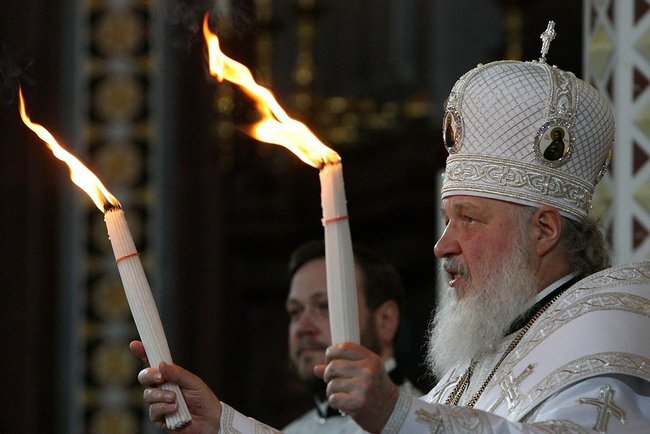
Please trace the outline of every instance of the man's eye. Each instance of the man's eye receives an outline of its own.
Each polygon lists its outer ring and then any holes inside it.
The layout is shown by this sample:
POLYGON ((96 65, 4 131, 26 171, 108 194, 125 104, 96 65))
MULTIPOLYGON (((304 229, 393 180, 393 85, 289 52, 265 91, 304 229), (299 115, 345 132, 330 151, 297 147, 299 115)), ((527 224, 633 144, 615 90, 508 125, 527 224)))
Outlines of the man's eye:
POLYGON ((471 223, 475 221, 476 220, 472 217, 467 215, 464 215, 463 218, 466 222, 471 223))
POLYGON ((328 312, 328 304, 326 303, 322 303, 317 306, 319 310, 324 312, 328 312))
POLYGON ((288 310, 287 313, 289 317, 291 320, 295 320, 299 318, 300 314, 300 310, 296 309, 291 309, 293 310, 288 310))

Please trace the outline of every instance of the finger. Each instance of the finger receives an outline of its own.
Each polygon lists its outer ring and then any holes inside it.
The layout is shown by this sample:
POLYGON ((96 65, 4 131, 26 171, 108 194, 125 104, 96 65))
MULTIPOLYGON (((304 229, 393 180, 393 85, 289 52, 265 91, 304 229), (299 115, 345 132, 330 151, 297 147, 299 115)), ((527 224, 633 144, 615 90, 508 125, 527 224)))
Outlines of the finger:
POLYGON ((329 361, 336 359, 361 360, 367 358, 374 353, 360 345, 349 342, 345 342, 332 345, 326 349, 326 359, 329 361))
POLYGON ((338 377, 347 378, 358 377, 366 374, 364 365, 363 365, 356 361, 352 361, 344 359, 335 359, 327 364, 322 377, 327 383, 338 377))
POLYGON ((175 412, 177 408, 177 403, 156 403, 149 406, 149 417, 152 422, 157 423, 164 423, 164 419, 166 415, 175 412))
POLYGON ((323 372, 323 376, 322 377, 325 382, 329 384, 333 379, 337 378, 338 374, 334 362, 329 362, 326 366, 323 372))
POLYGON ((341 393, 348 394, 352 394, 355 389, 354 383, 348 379, 336 378, 327 383, 326 390, 326 394, 328 397, 335 394, 341 393))
POLYGON ((328 402, 331 407, 335 409, 339 410, 343 413, 353 415, 359 408, 359 406, 355 399, 351 395, 344 393, 338 392, 340 393, 335 393, 328 396, 328 402))
POLYGON ((325 364, 318 364, 320 365, 315 365, 313 369, 314 374, 319 378, 323 379, 324 377, 324 373, 326 369, 327 365, 325 364))
POLYGON ((156 388, 147 388, 143 393, 143 399, 146 404, 165 403, 172 403, 176 402, 176 396, 175 392, 166 390, 160 388, 154 387, 156 388))
POLYGON ((137 356, 139 358, 148 366, 150 366, 144 347, 144 346, 141 341, 140 341, 135 340, 130 343, 129 347, 133 354, 137 356))
POLYGON ((159 369, 153 368, 146 368, 141 370, 138 375, 138 379, 139 383, 146 387, 157 386, 163 383, 164 379, 159 369))
POLYGON ((175 364, 168 364, 161 360, 159 367, 160 372, 165 382, 172 382, 177 384, 183 388, 199 388, 205 385, 203 381, 198 377, 189 371, 175 364))
POLYGON ((341 411, 341 412, 352 415, 362 407, 362 401, 357 389, 350 382, 335 380, 328 384, 327 393, 328 402, 330 406, 341 411))

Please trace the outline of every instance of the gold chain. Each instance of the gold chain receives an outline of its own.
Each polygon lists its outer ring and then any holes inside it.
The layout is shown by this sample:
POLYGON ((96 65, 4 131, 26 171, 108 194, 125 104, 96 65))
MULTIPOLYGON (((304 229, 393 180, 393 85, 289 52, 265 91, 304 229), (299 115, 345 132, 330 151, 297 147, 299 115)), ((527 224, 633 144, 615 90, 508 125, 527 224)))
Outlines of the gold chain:
MULTIPOLYGON (((530 319, 513 339, 499 360, 477 392, 469 401, 466 406, 470 408, 474 406, 504 360, 511 353, 534 323, 562 294, 563 290, 536 312, 534 316, 530 319)), ((451 405, 458 405, 461 396, 468 387, 474 368, 478 362, 472 361, 467 370, 444 404, 451 405)))
POLYGON ((476 362, 472 361, 461 379, 445 402, 445 404, 450 405, 457 405, 460 398, 467 388, 475 366, 476 362))

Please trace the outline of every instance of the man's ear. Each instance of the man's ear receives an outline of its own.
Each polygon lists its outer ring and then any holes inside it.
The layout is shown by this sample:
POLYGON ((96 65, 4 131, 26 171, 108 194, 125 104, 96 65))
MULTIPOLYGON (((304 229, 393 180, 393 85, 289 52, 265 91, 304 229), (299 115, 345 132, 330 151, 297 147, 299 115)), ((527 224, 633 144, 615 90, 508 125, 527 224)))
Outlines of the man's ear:
POLYGON ((393 300, 388 300, 383 303, 374 311, 373 316, 378 336, 382 343, 392 344, 398 329, 400 317, 399 309, 397 303, 393 300))
POLYGON ((536 253, 539 257, 543 256, 552 251, 559 243, 562 230, 562 218, 557 209, 546 206, 542 206, 536 210, 532 219, 532 223, 535 229, 536 239, 535 238, 536 253))

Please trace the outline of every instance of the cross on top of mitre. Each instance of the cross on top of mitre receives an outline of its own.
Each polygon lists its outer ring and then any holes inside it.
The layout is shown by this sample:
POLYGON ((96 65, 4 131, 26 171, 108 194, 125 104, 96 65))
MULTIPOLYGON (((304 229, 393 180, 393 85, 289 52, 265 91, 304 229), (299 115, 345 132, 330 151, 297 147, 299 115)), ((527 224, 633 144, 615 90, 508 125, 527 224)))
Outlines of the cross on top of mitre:
POLYGON ((542 44, 540 62, 546 62, 546 56, 549 50, 550 45, 551 41, 555 39, 556 33, 554 29, 555 21, 549 21, 548 25, 545 31, 541 34, 540 39, 542 39, 542 44))

